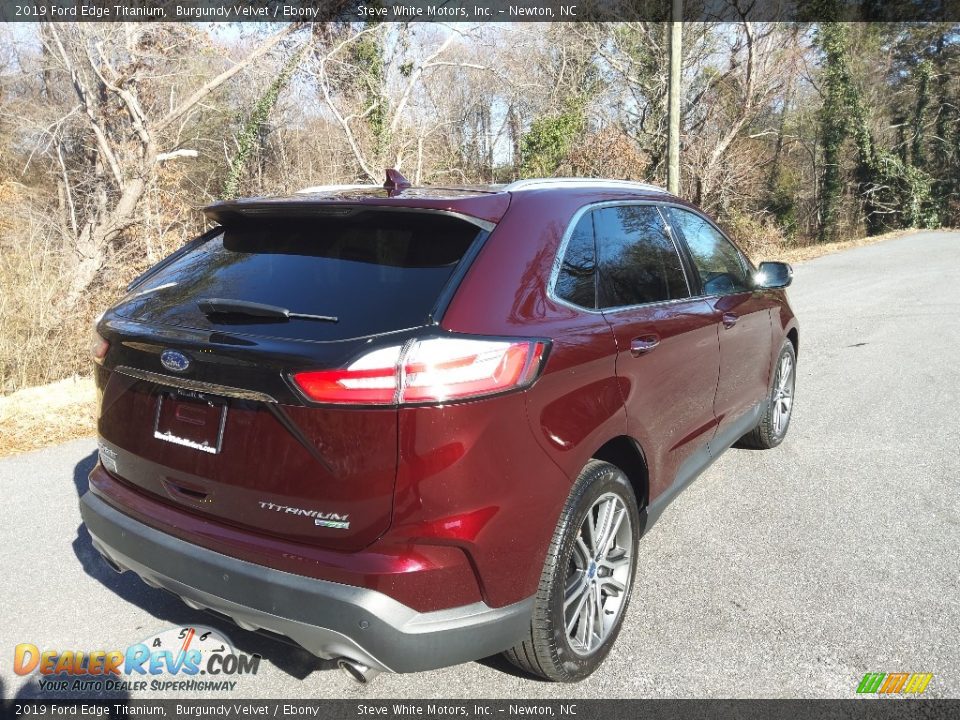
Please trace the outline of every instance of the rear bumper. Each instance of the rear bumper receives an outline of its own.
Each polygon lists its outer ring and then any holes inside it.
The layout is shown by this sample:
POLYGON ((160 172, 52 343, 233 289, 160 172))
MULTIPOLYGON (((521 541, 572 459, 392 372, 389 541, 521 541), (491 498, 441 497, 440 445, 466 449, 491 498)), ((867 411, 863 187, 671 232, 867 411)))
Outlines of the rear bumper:
POLYGON ((97 550, 123 570, 131 570, 151 586, 163 588, 181 597, 190 606, 214 610, 232 618, 243 629, 264 629, 286 636, 320 658, 350 658, 377 669, 395 672, 411 672, 439 668, 485 657, 509 648, 529 629, 533 598, 495 609, 482 602, 431 612, 419 612, 375 590, 296 575, 237 559, 189 543, 132 519, 89 491, 80 500, 81 514, 97 550))

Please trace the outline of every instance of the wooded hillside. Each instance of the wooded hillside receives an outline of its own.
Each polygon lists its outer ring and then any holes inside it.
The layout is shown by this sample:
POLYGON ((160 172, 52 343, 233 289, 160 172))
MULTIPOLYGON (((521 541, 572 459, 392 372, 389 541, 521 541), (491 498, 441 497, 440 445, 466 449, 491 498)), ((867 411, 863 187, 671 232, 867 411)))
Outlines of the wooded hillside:
MULTIPOLYGON (((385 167, 398 168, 416 184, 498 183, 522 177, 565 175, 624 178, 666 183, 667 28, 656 23, 547 25, 338 24, 270 26, 59 23, 0 27, 0 393, 87 371, 90 322, 135 275, 205 228, 199 208, 218 197, 284 193, 317 183, 382 182, 385 167)), ((681 167, 681 194, 708 209, 756 257, 773 257, 784 247, 910 227, 960 226, 960 25, 956 24, 688 23, 684 26, 681 167)))

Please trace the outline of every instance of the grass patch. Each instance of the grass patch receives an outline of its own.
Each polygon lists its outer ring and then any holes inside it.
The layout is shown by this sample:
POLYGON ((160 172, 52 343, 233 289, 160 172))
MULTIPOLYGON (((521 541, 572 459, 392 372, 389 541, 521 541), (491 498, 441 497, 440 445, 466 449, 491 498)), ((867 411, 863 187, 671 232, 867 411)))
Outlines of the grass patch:
POLYGON ((95 417, 96 391, 92 378, 76 376, 45 385, 23 389, 6 396, 0 397, 0 458, 54 445, 81 437, 95 435, 95 417))
POLYGON ((827 243, 816 243, 788 248, 780 252, 778 257, 766 257, 761 259, 772 260, 779 260, 793 264, 797 264, 820 257, 849 249, 876 244, 883 241, 924 232, 953 232, 949 229, 926 230, 920 229, 908 229, 895 231, 879 235, 862 237, 850 240, 827 243))

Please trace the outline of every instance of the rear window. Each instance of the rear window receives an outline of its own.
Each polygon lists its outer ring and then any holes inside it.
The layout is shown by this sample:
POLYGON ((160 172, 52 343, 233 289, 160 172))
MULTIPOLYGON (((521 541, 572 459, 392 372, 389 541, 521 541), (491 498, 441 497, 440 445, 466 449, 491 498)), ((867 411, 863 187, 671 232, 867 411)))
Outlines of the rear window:
POLYGON ((307 340, 337 340, 415 327, 427 321, 443 289, 481 230, 468 222, 448 216, 418 212, 366 211, 349 216, 296 219, 261 218, 240 221, 169 263, 134 289, 117 311, 121 315, 150 322, 307 340), (206 316, 196 304, 206 299, 236 300, 280 307, 295 313, 337 317, 337 323, 298 318, 284 320, 250 317, 242 313, 206 316))
POLYGON ((573 232, 568 243, 556 284, 555 291, 558 297, 575 305, 592 309, 596 307, 596 256, 594 235, 593 212, 588 212, 580 219, 573 232))

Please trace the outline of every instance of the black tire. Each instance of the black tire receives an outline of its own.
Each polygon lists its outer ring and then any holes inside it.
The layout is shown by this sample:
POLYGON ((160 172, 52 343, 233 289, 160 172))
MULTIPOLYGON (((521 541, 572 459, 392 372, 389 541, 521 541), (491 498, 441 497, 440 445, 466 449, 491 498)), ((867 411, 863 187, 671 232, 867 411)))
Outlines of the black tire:
POLYGON ((796 355, 792 342, 785 340, 773 370, 765 408, 759 424, 753 430, 738 441, 737 446, 742 448, 757 449, 771 449, 779 445, 785 437, 789 428, 792 413, 796 379, 796 355), (785 418, 781 417, 778 429, 777 412, 778 402, 782 413, 783 405, 780 395, 781 389, 780 385, 781 373, 785 360, 789 362, 790 374, 788 383, 789 405, 785 418))
MULTIPOLYGON (((553 681, 576 682, 588 677, 604 660, 618 636, 629 602, 636 568, 637 544, 640 527, 636 499, 626 475, 615 465, 593 459, 584 467, 573 486, 550 543, 535 602, 529 635, 504 654, 508 661, 527 672, 553 681), (589 614, 589 619, 577 621, 575 632, 586 646, 576 646, 580 639, 568 637, 563 599, 569 583, 585 589, 571 595, 580 598, 581 618, 589 614), (606 516, 618 529, 610 534, 612 543, 603 544, 601 530, 597 542, 588 537, 591 525, 586 525, 588 512, 594 525, 606 516), (601 563, 590 559, 585 551, 587 540, 592 547, 598 542, 610 551, 600 551, 601 563), (595 627, 596 618, 600 619, 601 631, 594 637, 589 628, 595 627), (612 620, 607 620, 608 608, 616 606, 612 620), (622 530, 627 519, 629 532, 622 530), (592 641, 599 643, 590 650, 592 641), (624 586, 622 592, 614 583, 624 586)), ((577 601, 572 601, 570 617, 577 612, 577 601)))

